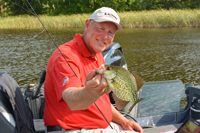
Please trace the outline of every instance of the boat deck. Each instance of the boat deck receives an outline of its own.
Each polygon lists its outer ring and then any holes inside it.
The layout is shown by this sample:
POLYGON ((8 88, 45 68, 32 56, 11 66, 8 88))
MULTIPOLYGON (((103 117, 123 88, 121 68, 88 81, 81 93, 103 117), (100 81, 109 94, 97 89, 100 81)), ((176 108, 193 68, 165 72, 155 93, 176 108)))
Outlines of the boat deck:
POLYGON ((182 125, 180 124, 173 124, 169 125, 163 126, 151 128, 146 128, 144 129, 144 133, 157 133, 169 131, 176 130, 182 125))

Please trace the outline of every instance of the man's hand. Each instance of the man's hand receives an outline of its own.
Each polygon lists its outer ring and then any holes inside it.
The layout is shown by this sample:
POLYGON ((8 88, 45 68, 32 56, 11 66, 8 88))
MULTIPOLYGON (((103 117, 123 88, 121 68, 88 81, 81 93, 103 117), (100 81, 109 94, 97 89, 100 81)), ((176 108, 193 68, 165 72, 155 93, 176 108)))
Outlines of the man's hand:
POLYGON ((131 121, 127 120, 121 125, 124 130, 136 131, 137 132, 144 133, 143 130, 140 125, 136 122, 131 121))
POLYGON ((120 125, 121 125, 124 130, 136 131, 137 132, 144 133, 142 128, 137 122, 131 121, 127 119, 121 114, 116 110, 114 106, 112 106, 112 111, 113 117, 112 121, 120 125))
POLYGON ((106 93, 107 83, 107 82, 105 78, 105 77, 100 74, 97 73, 97 69, 92 71, 87 75, 85 83, 85 89, 87 89, 92 92, 96 95, 101 96, 106 93))

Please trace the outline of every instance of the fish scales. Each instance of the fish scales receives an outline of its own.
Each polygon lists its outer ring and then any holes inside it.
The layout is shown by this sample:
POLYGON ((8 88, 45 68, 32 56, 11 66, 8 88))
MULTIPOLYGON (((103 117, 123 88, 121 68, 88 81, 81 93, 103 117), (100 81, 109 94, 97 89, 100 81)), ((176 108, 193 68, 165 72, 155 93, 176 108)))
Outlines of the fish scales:
POLYGON ((122 69, 115 69, 116 73, 116 76, 114 80, 118 82, 120 86, 118 86, 112 85, 115 87, 111 88, 113 92, 116 96, 122 100, 127 101, 131 101, 135 102, 138 98, 138 97, 134 95, 134 90, 136 90, 136 82, 134 82, 134 77, 131 77, 130 79, 130 75, 132 76, 131 74, 129 75, 130 74, 124 71, 126 70, 122 69), (127 93, 131 93, 131 91, 133 95, 127 93), (131 83, 133 82, 134 84, 131 83))
MULTIPOLYGON (((115 66, 105 65, 106 66, 101 66, 99 69, 99 73, 104 75, 108 83, 109 88, 111 89, 113 93, 112 94, 116 104, 116 107, 120 110, 124 108, 128 102, 132 102, 133 104, 130 108, 129 110, 133 110, 131 109, 139 102, 143 100, 143 98, 141 99, 138 98, 137 93, 137 92, 140 88, 145 82, 138 76, 134 74, 134 76, 126 70, 120 67, 115 66), (137 84, 138 83, 140 84, 137 84)), ((108 90, 107 92, 109 92, 108 90)))

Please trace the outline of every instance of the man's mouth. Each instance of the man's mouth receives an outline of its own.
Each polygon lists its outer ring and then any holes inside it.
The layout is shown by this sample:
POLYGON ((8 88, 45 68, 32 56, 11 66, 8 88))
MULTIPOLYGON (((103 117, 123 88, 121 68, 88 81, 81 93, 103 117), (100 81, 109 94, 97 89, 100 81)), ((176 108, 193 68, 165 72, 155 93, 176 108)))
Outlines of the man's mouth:
POLYGON ((98 42, 102 44, 106 44, 105 43, 97 39, 98 42))

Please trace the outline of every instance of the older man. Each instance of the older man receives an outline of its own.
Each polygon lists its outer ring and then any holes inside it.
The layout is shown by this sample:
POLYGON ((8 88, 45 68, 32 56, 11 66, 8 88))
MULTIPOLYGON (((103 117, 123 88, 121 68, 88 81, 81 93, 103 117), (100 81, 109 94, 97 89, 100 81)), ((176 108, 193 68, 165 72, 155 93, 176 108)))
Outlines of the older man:
POLYGON ((60 46, 59 49, 55 50, 48 62, 47 68, 47 72, 44 89, 45 95, 45 101, 44 120, 46 128, 46 132, 83 132, 127 132, 136 131, 142 133, 144 132, 138 123, 128 120, 124 117, 111 105, 109 97, 106 93, 107 83, 105 78, 101 75, 97 73, 97 69, 102 64, 104 64, 104 60, 101 52, 111 45, 114 39, 117 30, 122 30, 121 26, 119 25, 120 21, 118 14, 113 9, 105 7, 96 10, 85 23, 85 29, 83 34, 76 34, 74 39, 60 46))

